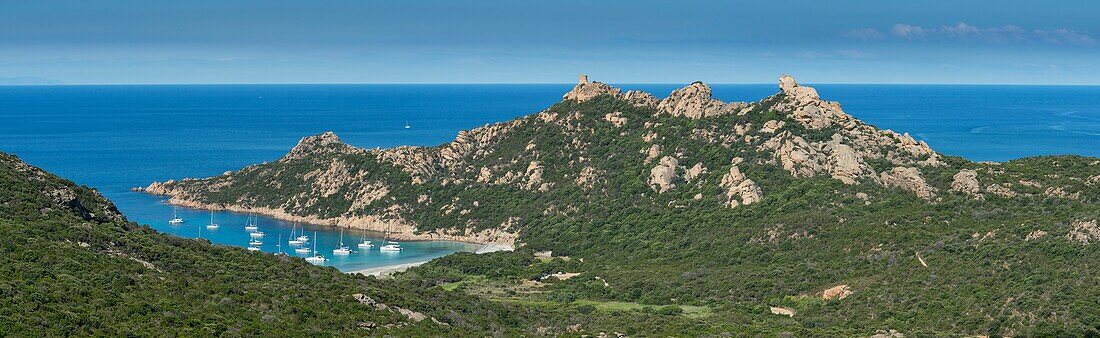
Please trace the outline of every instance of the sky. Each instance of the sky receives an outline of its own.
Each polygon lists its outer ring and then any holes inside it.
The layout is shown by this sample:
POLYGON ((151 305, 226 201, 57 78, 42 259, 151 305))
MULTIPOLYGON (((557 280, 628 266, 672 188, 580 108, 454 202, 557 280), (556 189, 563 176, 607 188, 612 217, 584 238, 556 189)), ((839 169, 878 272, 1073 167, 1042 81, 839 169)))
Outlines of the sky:
POLYGON ((788 73, 807 83, 1075 84, 1100 84, 1100 1, 985 1, 806 0, 736 1, 442 1, 222 0, 158 1, 102 0, 98 1, 0 0, 0 84, 304 83, 573 83, 578 73, 588 73, 593 80, 616 83, 774 83, 780 74, 788 73))

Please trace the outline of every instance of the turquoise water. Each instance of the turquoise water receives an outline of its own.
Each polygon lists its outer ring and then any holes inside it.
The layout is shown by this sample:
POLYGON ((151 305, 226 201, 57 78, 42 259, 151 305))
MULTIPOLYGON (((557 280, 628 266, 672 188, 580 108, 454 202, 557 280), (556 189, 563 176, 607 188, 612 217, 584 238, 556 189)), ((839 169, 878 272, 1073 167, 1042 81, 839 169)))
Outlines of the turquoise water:
MULTIPOLYGON (((183 237, 201 236, 219 244, 246 246, 249 239, 243 228, 247 215, 219 212, 214 215, 221 227, 215 231, 206 231, 208 211, 178 209, 186 223, 176 226, 168 225, 173 209, 160 198, 132 192, 130 188, 168 179, 204 177, 279 158, 302 137, 332 130, 348 143, 362 147, 389 147, 399 145, 434 145, 450 141, 458 131, 539 111, 559 100, 572 85, 259 85, 113 86, 0 86, 0 151, 14 153, 30 163, 98 190, 114 201, 131 220, 183 237)), ((819 92, 827 99, 841 101, 848 113, 880 127, 911 134, 941 152, 977 160, 1006 160, 1030 155, 1069 154, 1100 156, 1100 86, 974 86, 818 85, 819 92)), ((370 251, 334 258, 332 252, 340 233, 328 227, 310 226, 307 232, 318 231, 318 251, 333 260, 327 264, 346 271, 425 260, 457 251, 475 250, 477 246, 450 242, 404 242, 405 251, 395 254, 370 251)), ((776 92, 775 85, 714 85, 715 95, 725 100, 756 100, 776 92)), ((265 252, 277 252, 277 236, 289 237, 289 223, 260 217, 265 252)), ((621 86, 665 95, 679 85, 642 84, 621 86)), ((361 234, 352 233, 345 240, 353 249, 361 234)))

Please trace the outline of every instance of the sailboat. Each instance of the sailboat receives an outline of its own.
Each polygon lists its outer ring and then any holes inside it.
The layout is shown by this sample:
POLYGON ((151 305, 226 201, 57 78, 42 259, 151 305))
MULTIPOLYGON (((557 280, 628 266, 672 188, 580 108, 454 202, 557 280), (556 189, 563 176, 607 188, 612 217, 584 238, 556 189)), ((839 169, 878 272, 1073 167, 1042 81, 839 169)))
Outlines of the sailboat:
MULTIPOLYGON (((315 256, 309 257, 306 258, 307 261, 314 264, 319 264, 323 263, 327 260, 323 255, 317 254, 315 256)), ((316 247, 317 243, 315 241, 314 243, 314 251, 316 251, 316 247)), ((316 237, 316 233, 315 231, 314 237, 316 237)))
POLYGON ((341 228, 340 240, 338 248, 334 249, 333 252, 334 255, 349 255, 351 252, 350 248, 343 243, 343 229, 341 228))
MULTIPOLYGON (((308 247, 302 246, 300 246, 294 249, 295 253, 302 254, 308 254, 312 253, 312 250, 308 247)), ((308 238, 309 237, 304 235, 304 227, 302 230, 302 235, 298 236, 295 240, 304 245, 305 241, 301 239, 305 236, 307 240, 308 238)))
POLYGON ((408 122, 407 120, 406 123, 404 127, 406 129, 410 129, 411 127, 409 123, 408 122))
POLYGON ((288 242, 289 245, 294 246, 299 246, 304 244, 305 242, 299 238, 295 238, 294 234, 295 234, 296 223, 295 222, 292 226, 292 230, 289 238, 291 238, 288 242))
POLYGON ((210 216, 210 223, 205 227, 208 229, 214 230, 219 228, 219 226, 218 224, 214 222, 214 213, 211 209, 210 216))
POLYGON ((248 231, 255 231, 259 230, 257 225, 254 221, 253 217, 250 213, 248 219, 246 223, 245 230, 248 231))
POLYGON ((358 247, 364 249, 368 249, 373 247, 373 245, 371 241, 367 239, 366 234, 366 230, 364 230, 361 242, 357 244, 358 247))
POLYGON ((388 231, 383 240, 384 245, 380 246, 380 251, 389 252, 398 252, 402 250, 401 246, 398 242, 390 241, 387 242, 386 239, 388 236, 388 231))
POLYGON ((306 235, 305 236, 305 231, 303 226, 302 231, 302 233, 296 239, 304 244, 304 243, 309 241, 310 237, 306 235))
POLYGON ((281 242, 281 233, 279 236, 279 240, 277 243, 277 247, 278 253, 277 251, 276 255, 281 256, 287 256, 287 255, 284 251, 283 253, 281 242))
POLYGON ((248 245, 246 248, 249 251, 258 251, 260 250, 259 246, 261 246, 262 242, 257 239, 253 238, 250 238, 248 245))
POLYGON ((177 212, 177 207, 173 205, 173 218, 168 222, 172 225, 177 225, 183 223, 184 221, 182 218, 178 217, 177 212))

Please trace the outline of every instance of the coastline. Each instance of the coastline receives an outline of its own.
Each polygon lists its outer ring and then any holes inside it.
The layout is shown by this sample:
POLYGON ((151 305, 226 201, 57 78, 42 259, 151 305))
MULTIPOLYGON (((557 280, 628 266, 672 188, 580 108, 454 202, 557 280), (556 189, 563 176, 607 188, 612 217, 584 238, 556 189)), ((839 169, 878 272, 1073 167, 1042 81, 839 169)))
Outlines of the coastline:
MULTIPOLYGON (((300 216, 287 213, 283 210, 261 207, 244 207, 236 205, 210 204, 181 198, 166 190, 135 187, 132 191, 151 195, 168 197, 166 204, 201 210, 224 211, 262 215, 280 220, 320 226, 343 227, 349 229, 361 229, 380 233, 388 232, 391 239, 402 241, 449 241, 483 245, 503 245, 507 247, 513 247, 518 235, 498 230, 473 233, 455 234, 442 233, 442 228, 430 232, 416 233, 416 226, 404 222, 391 220, 384 220, 372 215, 352 218, 345 217, 330 219, 321 219, 309 216, 300 216)), ((158 188, 160 184, 154 183, 158 188)))
MULTIPOLYGON (((390 265, 346 272, 348 274, 356 274, 379 277, 391 275, 399 272, 403 272, 412 267, 418 266, 430 262, 428 260, 415 262, 390 265)), ((505 244, 485 244, 484 246, 473 252, 476 254, 482 254, 501 251, 514 251, 514 246, 505 244)))

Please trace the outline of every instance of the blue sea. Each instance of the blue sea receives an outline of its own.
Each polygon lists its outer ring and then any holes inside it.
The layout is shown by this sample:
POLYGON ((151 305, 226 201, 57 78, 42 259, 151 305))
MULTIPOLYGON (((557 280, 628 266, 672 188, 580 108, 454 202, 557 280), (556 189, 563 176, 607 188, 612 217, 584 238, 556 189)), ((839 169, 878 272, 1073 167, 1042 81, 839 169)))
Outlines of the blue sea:
MULTIPOLYGON (((0 151, 13 153, 32 164, 82 184, 97 188, 132 220, 178 236, 206 238, 219 244, 246 246, 249 239, 243 228, 247 215, 217 211, 213 217, 222 227, 212 232, 204 228, 210 218, 208 211, 179 209, 184 225, 168 225, 174 210, 163 199, 129 191, 153 181, 209 176, 282 157, 301 137, 334 130, 345 142, 361 147, 389 147, 401 145, 435 145, 450 141, 459 131, 536 112, 557 102, 572 84, 539 85, 153 85, 131 86, 0 86, 0 151)), ((974 160, 1002 161, 1026 156, 1060 154, 1100 156, 1100 86, 832 85, 816 85, 823 98, 840 101, 847 112, 877 127, 907 132, 941 152, 974 160)), ((318 251, 333 260, 325 264, 347 271, 426 260, 458 251, 473 251, 479 246, 452 242, 403 242, 404 251, 396 254, 355 248, 362 233, 347 233, 344 240, 357 253, 335 259, 331 253, 339 240, 340 232, 324 226, 306 226, 309 236, 316 230, 318 251)), ((262 217, 258 219, 265 252, 292 251, 286 244, 292 224, 262 217)), ((761 85, 713 85, 715 95, 722 100, 754 101, 777 92, 775 84, 761 85)), ((641 89, 662 97, 681 85, 663 84, 624 84, 624 89, 641 89)))

